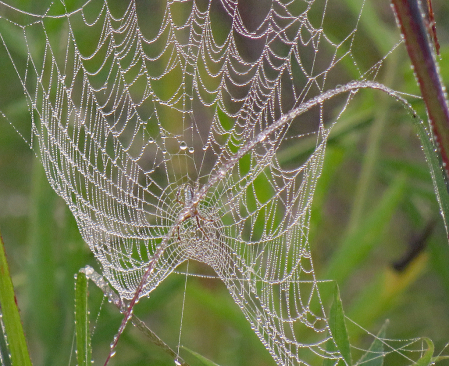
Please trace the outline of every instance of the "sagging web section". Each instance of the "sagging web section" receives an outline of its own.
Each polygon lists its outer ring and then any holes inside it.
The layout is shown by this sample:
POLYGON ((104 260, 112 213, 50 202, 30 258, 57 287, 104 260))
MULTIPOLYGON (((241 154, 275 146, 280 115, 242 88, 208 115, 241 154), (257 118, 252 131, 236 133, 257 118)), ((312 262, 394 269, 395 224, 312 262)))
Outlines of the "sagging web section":
MULTIPOLYGON (((308 239, 310 208, 316 183, 322 167, 327 137, 331 127, 346 107, 355 88, 336 101, 320 100, 300 115, 264 134, 281 116, 335 86, 336 81, 348 82, 343 75, 333 77, 342 59, 353 61, 351 50, 357 23, 337 42, 327 37, 324 27, 328 3, 323 1, 268 1, 188 0, 148 2, 92 0, 70 6, 62 1, 53 3, 41 13, 21 11, 1 1, 2 47, 9 56, 27 99, 32 125, 13 124, 42 160, 50 184, 66 202, 76 218, 81 234, 101 265, 102 273, 123 299, 133 299, 150 262, 154 265, 138 297, 147 296, 184 261, 194 260, 209 264, 223 282, 261 340, 279 365, 311 364, 317 357, 333 360, 336 365, 343 356, 336 350, 330 351, 328 345, 332 340, 314 272, 308 239), (293 163, 285 158, 294 146, 303 141, 313 141, 310 153, 293 163), (330 111, 339 105, 339 113, 330 111)), ((359 78, 375 77, 376 67, 359 78)))

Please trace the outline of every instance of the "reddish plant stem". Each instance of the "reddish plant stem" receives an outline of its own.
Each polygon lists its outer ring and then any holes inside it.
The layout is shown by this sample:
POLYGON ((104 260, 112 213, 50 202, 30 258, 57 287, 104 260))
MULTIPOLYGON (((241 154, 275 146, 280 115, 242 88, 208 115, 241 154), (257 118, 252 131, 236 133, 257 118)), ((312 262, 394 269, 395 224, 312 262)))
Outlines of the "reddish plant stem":
MULTIPOLYGON (((432 48, 433 41, 436 39, 434 34, 429 34, 424 18, 426 13, 420 7, 418 0, 392 0, 393 5, 400 27, 402 33, 404 37, 407 50, 413 66, 424 101, 426 105, 429 119, 433 134, 439 148, 445 172, 447 177, 449 176, 449 111, 446 96, 438 70, 435 52, 432 48)), ((434 47, 439 47, 436 43, 434 47)))
POLYGON ((252 150, 257 144, 262 143, 268 136, 284 127, 290 121, 314 107, 335 96, 340 94, 357 92, 359 89, 368 88, 381 90, 400 101, 406 106, 410 107, 406 100, 401 97, 394 91, 383 85, 376 82, 368 81, 353 81, 349 83, 327 91, 303 103, 283 116, 257 135, 254 139, 250 140, 232 156, 223 165, 193 197, 182 211, 169 232, 164 238, 162 242, 157 248, 145 271, 132 299, 125 313, 117 335, 111 345, 110 351, 104 365, 107 366, 109 361, 115 353, 115 348, 121 335, 132 316, 133 308, 137 303, 158 261, 163 254, 170 240, 175 237, 180 224, 189 218, 198 216, 197 207, 199 203, 206 195, 209 189, 219 181, 225 177, 245 154, 252 150))
POLYGON ((154 269, 154 267, 157 262, 162 254, 164 250, 162 246, 159 246, 155 254, 149 264, 142 278, 134 296, 125 312, 124 317, 121 324, 117 334, 114 338, 112 345, 111 343, 110 351, 104 364, 104 366, 107 366, 111 358, 115 353, 115 348, 121 335, 132 316, 134 307, 138 301, 144 287, 148 281, 150 276, 154 269))

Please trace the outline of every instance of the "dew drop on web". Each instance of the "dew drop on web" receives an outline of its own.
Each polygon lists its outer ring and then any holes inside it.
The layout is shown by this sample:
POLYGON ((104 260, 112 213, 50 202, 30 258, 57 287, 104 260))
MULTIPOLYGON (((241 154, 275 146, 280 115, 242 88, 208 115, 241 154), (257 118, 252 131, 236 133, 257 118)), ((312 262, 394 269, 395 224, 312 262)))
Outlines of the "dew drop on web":
POLYGON ((188 147, 187 143, 184 141, 183 140, 180 144, 180 150, 181 150, 183 151, 187 149, 188 147))

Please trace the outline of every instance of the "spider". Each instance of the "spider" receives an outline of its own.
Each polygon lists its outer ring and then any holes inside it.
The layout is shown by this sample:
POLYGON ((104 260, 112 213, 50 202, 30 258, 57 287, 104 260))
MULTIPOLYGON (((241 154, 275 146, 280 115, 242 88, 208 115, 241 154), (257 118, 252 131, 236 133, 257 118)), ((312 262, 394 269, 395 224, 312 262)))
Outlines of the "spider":
POLYGON ((179 199, 181 189, 177 192, 175 201, 180 204, 184 207, 183 216, 181 220, 177 226, 177 230, 178 240, 181 241, 180 232, 180 225, 187 220, 191 218, 195 218, 198 228, 209 241, 209 236, 201 225, 200 220, 207 222, 213 222, 214 220, 209 219, 205 218, 199 213, 198 208, 198 202, 193 201, 195 194, 195 192, 191 185, 187 184, 184 187, 184 195, 185 203, 179 199))

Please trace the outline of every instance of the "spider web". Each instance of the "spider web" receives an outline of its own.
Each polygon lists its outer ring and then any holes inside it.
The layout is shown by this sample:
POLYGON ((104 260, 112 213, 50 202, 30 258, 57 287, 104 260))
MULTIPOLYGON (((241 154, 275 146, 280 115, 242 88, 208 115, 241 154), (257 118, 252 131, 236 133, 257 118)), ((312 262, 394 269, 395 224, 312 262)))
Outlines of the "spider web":
POLYGON ((356 77, 360 82, 337 87, 354 79, 341 73, 340 62, 352 62, 358 71, 352 52, 358 21, 348 25, 346 34, 337 38, 327 36, 326 8, 332 4, 324 1, 243 1, 215 0, 136 2, 92 0, 77 4, 59 2, 33 5, 42 9, 20 10, 1 2, 1 39, 25 94, 32 125, 13 121, 14 126, 41 159, 51 186, 66 201, 77 222, 82 236, 102 266, 102 273, 123 299, 147 296, 182 263, 188 260, 200 261, 212 267, 277 363, 281 365, 308 363, 317 356, 337 363, 344 358, 339 352, 326 346, 333 338, 319 293, 320 281, 315 277, 308 239, 310 212, 315 187, 321 172, 328 133, 359 88, 377 86, 363 80, 374 79, 382 61, 356 77), (310 152, 293 161, 287 157, 298 143, 310 144, 310 152), (26 62, 19 62, 19 55, 26 55, 26 62), (139 289, 145 272, 148 276, 139 289))

